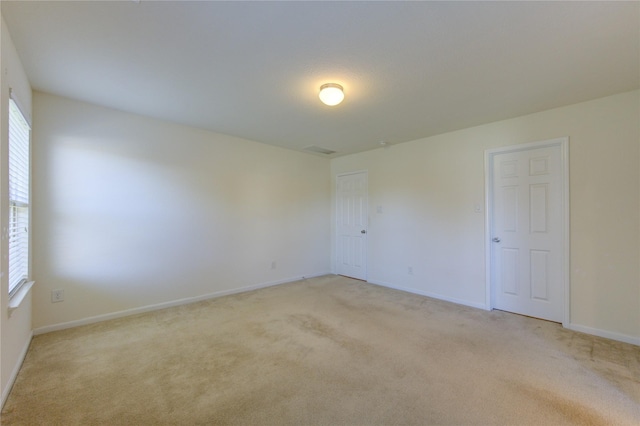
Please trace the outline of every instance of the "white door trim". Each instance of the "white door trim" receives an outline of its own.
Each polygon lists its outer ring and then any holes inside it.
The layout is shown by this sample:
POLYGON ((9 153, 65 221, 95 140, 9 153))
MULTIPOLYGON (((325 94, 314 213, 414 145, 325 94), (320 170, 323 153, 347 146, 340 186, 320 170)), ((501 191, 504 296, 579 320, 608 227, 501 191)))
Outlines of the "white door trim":
POLYGON ((491 227, 493 215, 491 199, 493 199, 493 176, 492 172, 494 157, 498 154, 536 149, 541 148, 559 146, 561 151, 561 162, 563 187, 562 194, 563 199, 561 209, 562 213, 562 242, 564 257, 563 269, 564 303, 563 326, 567 328, 570 324, 570 232, 569 187, 569 137, 562 137, 554 139, 485 150, 485 270, 486 274, 485 281, 486 294, 485 303, 487 310, 493 310, 492 290, 491 285, 492 281, 491 254, 491 235, 493 235, 491 227))

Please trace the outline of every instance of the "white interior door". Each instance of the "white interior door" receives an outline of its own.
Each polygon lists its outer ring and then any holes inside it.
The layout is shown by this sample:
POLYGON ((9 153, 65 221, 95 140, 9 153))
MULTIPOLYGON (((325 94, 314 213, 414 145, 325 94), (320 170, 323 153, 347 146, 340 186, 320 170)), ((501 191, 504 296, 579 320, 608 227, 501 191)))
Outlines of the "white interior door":
POLYGON ((566 179, 566 138, 519 147, 514 147, 489 154, 489 170, 491 181, 489 189, 490 267, 493 308, 558 322, 565 322, 566 257, 565 219, 566 207, 565 193, 566 179))
POLYGON ((366 171, 337 176, 336 206, 337 210, 337 219, 336 228, 337 232, 336 245, 336 273, 358 279, 366 280, 366 258, 368 217, 367 208, 368 181, 366 171))

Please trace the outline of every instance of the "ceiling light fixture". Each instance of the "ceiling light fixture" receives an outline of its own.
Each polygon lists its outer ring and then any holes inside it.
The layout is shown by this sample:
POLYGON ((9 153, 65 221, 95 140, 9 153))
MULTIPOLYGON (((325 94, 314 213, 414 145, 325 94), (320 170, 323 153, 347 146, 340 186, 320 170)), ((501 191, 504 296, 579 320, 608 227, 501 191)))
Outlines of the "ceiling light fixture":
POLYGON ((343 87, 341 85, 334 83, 323 84, 320 88, 319 97, 321 101, 325 104, 329 106, 333 106, 337 105, 343 101, 344 97, 343 87))

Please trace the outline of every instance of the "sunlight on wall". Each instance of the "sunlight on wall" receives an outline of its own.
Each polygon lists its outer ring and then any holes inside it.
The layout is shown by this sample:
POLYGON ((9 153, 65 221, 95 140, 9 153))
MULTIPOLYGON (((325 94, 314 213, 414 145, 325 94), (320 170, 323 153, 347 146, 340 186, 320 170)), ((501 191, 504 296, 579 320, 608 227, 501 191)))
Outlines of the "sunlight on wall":
MULTIPOLYGON (((81 280, 90 286, 92 282, 121 283, 126 286, 126 281, 144 279, 150 274, 181 275, 178 264, 197 269, 197 263, 206 261, 205 257, 188 249, 197 237, 201 243, 207 243, 197 228, 199 198, 195 187, 181 181, 181 177, 159 165, 101 150, 91 150, 82 147, 91 145, 84 141, 67 140, 55 144, 51 159, 50 179, 46 190, 51 203, 52 225, 50 239, 54 243, 51 270, 65 279, 81 280), (158 263, 158 259, 172 258, 175 263, 158 263)), ((200 248, 204 254, 215 249, 210 243, 200 248)), ((113 141, 99 141, 102 146, 113 146, 113 141)))
POLYGON ((329 272, 329 232, 330 180, 328 160, 265 145, 124 113, 36 92, 34 107, 40 115, 36 123, 34 204, 36 208, 34 262, 38 285, 34 292, 34 324, 38 327, 224 291, 329 272), (65 291, 64 303, 51 303, 50 293, 57 288, 65 291))

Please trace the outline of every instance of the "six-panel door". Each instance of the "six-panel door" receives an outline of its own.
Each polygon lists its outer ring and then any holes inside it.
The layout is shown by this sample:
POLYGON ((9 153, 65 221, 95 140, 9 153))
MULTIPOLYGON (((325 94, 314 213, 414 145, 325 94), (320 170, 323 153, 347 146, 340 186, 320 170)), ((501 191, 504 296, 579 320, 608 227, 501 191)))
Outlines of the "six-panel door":
POLYGON ((563 269, 564 263, 562 202, 563 198, 562 150, 559 145, 498 154, 493 157, 493 196, 491 236, 493 307, 499 309, 562 323, 564 302, 563 269))
POLYGON ((366 172, 337 176, 337 185, 336 202, 337 212, 336 269, 338 274, 360 279, 366 281, 366 249, 368 216, 367 211, 367 193, 368 189, 366 172))

